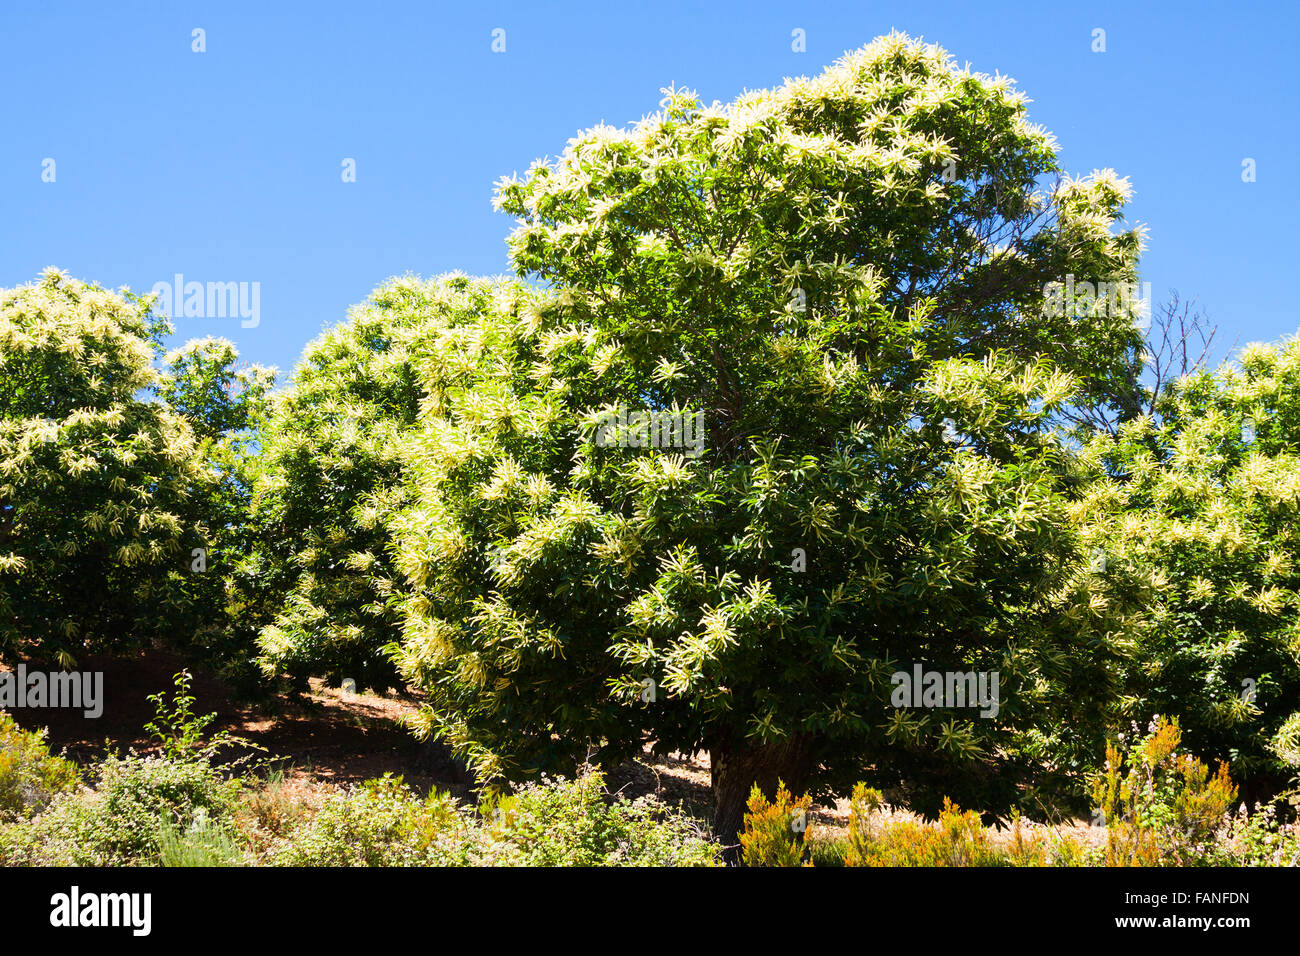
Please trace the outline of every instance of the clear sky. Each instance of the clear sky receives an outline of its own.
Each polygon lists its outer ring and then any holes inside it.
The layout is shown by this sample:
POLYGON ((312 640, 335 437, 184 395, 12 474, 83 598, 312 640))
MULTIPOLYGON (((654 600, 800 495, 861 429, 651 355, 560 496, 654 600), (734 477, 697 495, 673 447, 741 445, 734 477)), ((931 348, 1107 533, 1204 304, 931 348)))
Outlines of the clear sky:
POLYGON ((508 271, 504 240, 514 222, 490 207, 495 180, 561 150, 576 131, 600 122, 624 125, 656 110, 664 85, 688 86, 713 101, 810 73, 893 28, 936 42, 978 71, 1011 75, 1032 100, 1031 118, 1055 133, 1070 173, 1112 166, 1136 187, 1130 217, 1150 226, 1143 276, 1159 299, 1171 286, 1200 299, 1226 346, 1293 335, 1300 327, 1296 302, 1300 88, 1296 63, 1300 5, 1294 1, 1119 3, 639 2, 418 3, 414 2, 0 2, 0 286, 16 286, 53 264, 80 278, 143 292, 181 272, 187 281, 260 283, 260 322, 249 329, 237 318, 177 318, 178 340, 223 334, 250 360, 291 369, 305 344, 389 275, 508 271), (343 182, 343 160, 355 160, 355 182, 343 182), (806 53, 791 49, 795 29, 804 30, 806 53), (1256 181, 1242 182, 1246 158, 1255 160, 1256 181), (1096 29, 1105 30, 1105 52, 1092 52, 1096 29), (194 29, 202 29, 206 52, 193 52, 194 29), (505 52, 492 52, 496 29, 504 30, 505 52))

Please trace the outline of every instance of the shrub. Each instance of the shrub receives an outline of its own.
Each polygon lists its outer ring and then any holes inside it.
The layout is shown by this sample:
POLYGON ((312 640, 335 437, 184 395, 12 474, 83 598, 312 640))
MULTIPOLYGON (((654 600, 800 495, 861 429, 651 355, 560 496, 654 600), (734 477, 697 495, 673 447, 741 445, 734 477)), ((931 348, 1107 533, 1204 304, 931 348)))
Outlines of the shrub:
MULTIPOLYGON (((876 827, 871 823, 871 813, 882 806, 879 792, 858 784, 851 799, 850 839, 845 857, 845 866, 990 866, 1007 865, 1008 859, 992 845, 989 834, 974 811, 963 812, 946 797, 937 827, 909 821, 876 827)), ((1021 854, 1027 855, 1027 847, 1021 846, 1021 854)))
POLYGON ((108 757, 101 766, 98 787, 56 797, 46 812, 33 819, 30 829, 30 862, 47 865, 109 866, 157 864, 160 860, 164 835, 168 827, 188 830, 198 822, 214 830, 230 832, 240 783, 226 780, 204 761, 179 762, 134 755, 108 757))
POLYGON ((445 827, 455 826, 457 815, 450 796, 434 792, 422 803, 399 778, 387 773, 383 778, 367 781, 359 787, 337 793, 328 798, 310 821, 290 831, 272 845, 266 859, 272 865, 295 866, 409 866, 431 862, 428 850, 433 838, 445 827))
POLYGON ((1256 813, 1250 813, 1244 802, 1236 814, 1227 814, 1217 831, 1206 863, 1215 866, 1300 866, 1300 823, 1279 824, 1273 807, 1256 807, 1256 813))
POLYGON ((742 862, 748 866, 774 866, 783 867, 803 865, 805 854, 803 840, 812 799, 807 794, 795 800, 782 782, 779 782, 774 801, 769 801, 756 784, 752 789, 748 801, 743 830, 740 836, 742 862))
POLYGON ((1108 743, 1105 770, 1094 783, 1094 796, 1108 824, 1105 860, 1107 866, 1202 865, 1212 857, 1214 838, 1238 792, 1222 762, 1213 776, 1203 761, 1177 751, 1182 737, 1177 721, 1156 717, 1151 723, 1146 737, 1132 741, 1126 754, 1114 743, 1108 743))
POLYGON ((1096 852, 1072 837, 1052 829, 1028 833, 1018 814, 1013 821, 1010 839, 1005 849, 1007 865, 1018 867, 1057 866, 1081 866, 1095 863, 1096 852))
POLYGON ((243 860, 245 852, 228 827, 212 825, 203 811, 198 811, 189 827, 183 830, 164 820, 159 832, 160 854, 160 865, 167 867, 206 867, 239 865, 243 860))
POLYGON ((851 797, 849 835, 845 855, 845 865, 859 865, 870 856, 870 846, 878 836, 871 818, 873 813, 884 806, 880 791, 860 783, 855 786, 851 797))
MULTIPOLYGON (((173 675, 174 692, 172 702, 168 704, 164 693, 152 694, 146 699, 155 705, 155 719, 145 725, 152 738, 160 742, 166 757, 177 761, 193 760, 207 762, 224 748, 238 745, 259 750, 265 749, 223 730, 205 741, 208 727, 216 720, 217 714, 213 712, 203 715, 194 714, 193 705, 196 699, 190 692, 193 677, 187 668, 173 675)), ((244 763, 244 757, 235 762, 244 763)))
POLYGON ((539 784, 524 785, 516 794, 498 800, 486 809, 486 824, 472 848, 468 862, 479 865, 570 866, 717 866, 720 849, 706 838, 697 823, 679 813, 666 809, 650 796, 629 800, 621 796, 614 798, 605 790, 603 774, 590 770, 573 780, 544 780, 539 784))
POLYGON ((286 780, 282 771, 274 769, 260 786, 246 789, 241 796, 241 803, 236 815, 237 824, 255 853, 263 853, 277 840, 285 837, 304 822, 312 809, 311 802, 290 782, 286 780))
POLYGON ((840 838, 829 838, 814 835, 806 838, 810 865, 817 867, 844 867, 847 853, 847 840, 840 838))
POLYGON ((29 817, 42 810, 56 794, 73 789, 79 781, 75 765, 61 757, 51 755, 46 744, 44 731, 30 732, 22 730, 8 713, 0 712, 0 822, 29 817))
POLYGON ((30 865, 32 861, 33 849, 33 839, 31 829, 26 822, 10 823, 0 821, 0 866, 8 867, 30 865))
POLYGON ((666 810, 649 798, 632 801, 609 798, 600 773, 590 772, 574 780, 549 780, 525 786, 511 796, 486 798, 479 813, 458 808, 450 795, 434 792, 423 802, 397 778, 386 777, 329 797, 312 819, 274 842, 265 859, 272 864, 296 866, 692 866, 717 864, 718 850, 689 819, 666 810))

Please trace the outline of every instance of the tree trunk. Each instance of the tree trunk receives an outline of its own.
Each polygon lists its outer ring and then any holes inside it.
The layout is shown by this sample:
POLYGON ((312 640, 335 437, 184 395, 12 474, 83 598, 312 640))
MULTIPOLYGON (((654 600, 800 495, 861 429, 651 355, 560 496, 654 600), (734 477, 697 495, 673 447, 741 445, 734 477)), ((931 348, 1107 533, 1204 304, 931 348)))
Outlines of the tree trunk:
POLYGON ((711 784, 714 806, 713 832, 724 845, 724 857, 730 863, 738 863, 740 858, 739 841, 748 799, 754 783, 770 800, 774 797, 779 782, 784 782, 788 790, 797 797, 805 790, 813 769, 813 760, 804 740, 800 738, 788 738, 769 744, 746 743, 736 747, 715 747, 710 749, 711 767, 711 784))

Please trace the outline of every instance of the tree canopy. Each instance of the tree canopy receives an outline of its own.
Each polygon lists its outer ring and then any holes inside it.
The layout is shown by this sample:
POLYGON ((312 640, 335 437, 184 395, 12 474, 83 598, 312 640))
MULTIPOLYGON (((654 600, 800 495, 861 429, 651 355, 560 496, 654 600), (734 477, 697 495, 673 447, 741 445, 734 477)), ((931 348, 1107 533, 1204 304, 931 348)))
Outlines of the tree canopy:
POLYGON ((1238 365, 1197 372, 1174 383, 1161 404, 1159 422, 1146 417, 1126 424, 1116 438, 1097 436, 1083 451, 1093 479, 1078 508, 1083 538, 1102 553, 1107 594, 1139 610, 1127 628, 1121 715, 1142 720, 1152 713, 1179 715, 1189 748, 1231 760, 1235 775, 1279 785, 1300 769, 1300 617, 1300 538, 1300 343, 1293 339, 1278 346, 1252 346, 1243 351, 1238 365))
POLYGON ((1052 780, 1100 718, 1114 673, 1110 612, 1093 613, 1092 582, 1065 510, 1072 468, 1052 434, 1053 417, 1069 403, 1124 400, 1138 331, 1130 309, 1097 312, 1094 301, 1048 309, 1044 287, 1069 275, 1116 283, 1134 280, 1141 233, 1120 220, 1128 185, 1109 171, 1041 186, 1058 169, 1049 135, 1030 124, 1011 81, 961 71, 943 51, 891 34, 817 76, 706 108, 687 92, 669 91, 661 111, 626 131, 602 126, 578 135, 559 158, 500 184, 497 205, 521 219, 509 243, 515 267, 550 286, 543 299, 512 290, 475 325, 448 327, 421 368, 427 401, 414 447, 415 505, 402 517, 399 565, 413 584, 400 665, 431 698, 422 726, 454 742, 485 777, 515 777, 640 748, 711 752, 719 830, 734 829, 751 783, 842 783, 865 767, 924 803, 977 790, 982 806, 1052 800, 1052 780), (890 674, 916 661, 948 670, 998 671, 1007 685, 997 718, 891 707, 890 674), (701 414, 707 435, 701 454, 652 438, 646 424, 701 414))
POLYGON ((0 292, 0 647, 6 655, 33 654, 69 666, 85 649, 111 649, 174 633, 178 615, 189 617, 191 550, 206 546, 205 530, 197 504, 213 481, 197 453, 196 435, 190 421, 156 399, 163 380, 154 366, 167 325, 151 313, 147 301, 128 293, 117 294, 49 269, 35 283, 0 292))

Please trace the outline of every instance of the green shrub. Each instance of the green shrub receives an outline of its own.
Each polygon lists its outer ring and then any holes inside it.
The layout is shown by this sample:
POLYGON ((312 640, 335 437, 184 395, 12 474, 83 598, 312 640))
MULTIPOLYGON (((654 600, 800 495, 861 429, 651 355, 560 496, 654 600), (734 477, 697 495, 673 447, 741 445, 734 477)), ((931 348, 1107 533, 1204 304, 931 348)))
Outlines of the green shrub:
POLYGON ((295 828, 273 843, 267 855, 268 864, 287 866, 412 866, 430 862, 429 845, 442 828, 455 826, 458 817, 450 796, 435 792, 425 801, 420 801, 399 777, 386 774, 383 778, 367 781, 359 787, 331 795, 309 822, 295 828))
POLYGON ((183 830, 165 820, 159 832, 160 844, 160 865, 167 867, 208 867, 241 865, 244 857, 244 850, 228 828, 213 825, 200 809, 189 827, 183 830))
POLYGON ((809 853, 809 862, 815 867, 843 867, 848 853, 848 841, 843 838, 834 838, 811 836, 806 841, 809 853))
POLYGON ((175 689, 170 707, 164 693, 160 692, 147 698, 155 707, 155 719, 145 725, 152 738, 160 742, 166 756, 177 759, 184 759, 200 748, 208 726, 216 720, 216 712, 197 716, 192 709, 196 698, 189 692, 193 678, 187 668, 174 675, 173 682, 175 689))
POLYGON ((0 712, 0 821, 9 821, 28 817, 42 810, 56 794, 76 788, 78 777, 76 767, 70 761, 50 754, 46 744, 44 731, 30 732, 22 730, 8 713, 0 712))
POLYGON ((434 792, 423 802, 397 778, 386 777, 331 796, 310 820, 275 841, 265 857, 269 864, 295 866, 688 866, 716 864, 719 852, 690 819, 665 810, 651 799, 609 799, 600 774, 591 772, 572 781, 558 780, 524 786, 511 796, 486 799, 481 813, 458 808, 450 795, 434 792))
POLYGON ((1212 847, 1207 854, 1206 864, 1214 866, 1300 866, 1300 823, 1280 824, 1273 807, 1256 807, 1256 812, 1250 814, 1244 802, 1235 814, 1226 815, 1224 821, 1216 832, 1212 847))
POLYGON ((229 833, 240 785, 238 781, 228 781, 206 763, 197 761, 176 762, 157 757, 132 756, 110 756, 101 766, 98 787, 58 797, 43 814, 33 820, 29 832, 31 862, 46 865, 156 865, 160 860, 164 834, 168 827, 185 830, 199 824, 229 833))
POLYGON ((602 773, 589 771, 572 780, 548 780, 523 786, 514 795, 499 799, 487 812, 487 825, 478 833, 468 863, 480 865, 573 866, 710 866, 719 864, 719 848, 705 837, 697 823, 680 813, 666 809, 653 798, 612 798, 605 789, 602 773))

